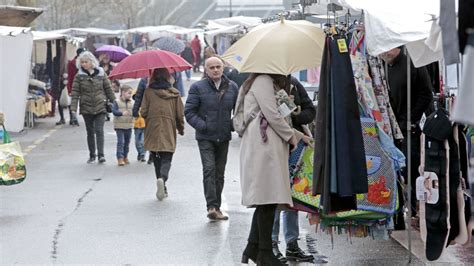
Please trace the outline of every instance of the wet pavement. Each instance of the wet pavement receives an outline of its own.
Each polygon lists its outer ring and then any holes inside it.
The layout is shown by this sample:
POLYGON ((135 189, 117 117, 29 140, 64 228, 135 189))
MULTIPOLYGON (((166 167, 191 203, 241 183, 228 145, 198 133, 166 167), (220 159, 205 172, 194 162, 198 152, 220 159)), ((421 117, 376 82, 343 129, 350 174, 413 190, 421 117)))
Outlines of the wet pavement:
MULTIPOLYGON (((250 226, 252 210, 242 206, 238 170, 239 139, 235 136, 230 146, 227 166, 223 210, 230 215, 229 221, 209 222, 206 216, 205 200, 203 195, 201 165, 193 129, 187 126, 183 137, 178 136, 178 148, 173 159, 168 188, 170 196, 160 203, 155 197, 156 187, 153 166, 136 161, 136 152, 132 141, 130 158, 132 164, 118 168, 114 157, 116 140, 111 121, 106 123, 106 165, 85 164, 88 156, 84 124, 81 118, 81 127, 62 126, 57 128, 54 124, 57 118, 39 119, 35 128, 20 134, 13 134, 14 139, 21 141, 22 147, 27 150, 27 178, 24 183, 9 187, 0 187, 0 264, 70 264, 120 264, 239 265, 241 256, 250 226)), ((332 237, 323 233, 315 233, 314 227, 309 226, 304 214, 300 214, 300 246, 307 251, 311 251, 321 262, 326 262, 330 265, 407 265, 408 254, 405 248, 394 240, 349 239, 344 235, 332 237)), ((424 265, 423 261, 413 256, 413 264, 424 265)), ((284 243, 279 247, 284 252, 284 243)))

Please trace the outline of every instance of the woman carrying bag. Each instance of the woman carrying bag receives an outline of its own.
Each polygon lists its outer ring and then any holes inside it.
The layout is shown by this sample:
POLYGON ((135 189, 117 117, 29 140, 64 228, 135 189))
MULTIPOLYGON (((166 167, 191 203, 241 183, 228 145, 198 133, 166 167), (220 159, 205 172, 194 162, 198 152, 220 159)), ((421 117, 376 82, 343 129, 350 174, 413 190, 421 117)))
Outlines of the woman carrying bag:
POLYGON ((312 140, 290 126, 290 118, 280 114, 275 94, 285 88, 287 79, 284 75, 271 75, 253 73, 241 88, 243 95, 243 113, 248 125, 242 135, 240 159, 240 165, 242 197, 242 205, 256 208, 253 217, 247 246, 243 252, 242 263, 248 263, 248 258, 260 265, 283 265, 272 252, 272 231, 275 214, 278 205, 293 205, 290 188, 288 161, 290 146, 295 147, 301 138, 308 143, 312 140))

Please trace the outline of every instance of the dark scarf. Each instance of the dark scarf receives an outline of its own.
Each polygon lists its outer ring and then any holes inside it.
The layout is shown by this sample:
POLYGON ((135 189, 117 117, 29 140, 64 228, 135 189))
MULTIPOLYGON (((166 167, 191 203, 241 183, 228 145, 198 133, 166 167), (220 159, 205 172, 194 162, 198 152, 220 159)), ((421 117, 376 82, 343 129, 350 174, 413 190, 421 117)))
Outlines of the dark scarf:
POLYGON ((81 70, 89 76, 89 78, 93 78, 99 74, 99 70, 96 68, 94 68, 94 70, 92 74, 88 71, 86 70, 82 67, 81 66, 81 70))
POLYGON ((153 81, 149 86, 150 88, 155 89, 167 89, 172 87, 172 86, 167 80, 161 79, 160 79, 153 81))

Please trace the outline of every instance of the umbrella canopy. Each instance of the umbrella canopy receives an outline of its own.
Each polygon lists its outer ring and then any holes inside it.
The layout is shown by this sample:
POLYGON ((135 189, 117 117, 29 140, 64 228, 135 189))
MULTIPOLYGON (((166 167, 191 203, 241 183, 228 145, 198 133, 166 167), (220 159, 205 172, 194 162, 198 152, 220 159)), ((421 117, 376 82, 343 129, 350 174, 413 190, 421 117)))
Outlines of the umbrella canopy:
POLYGON ((119 62, 121 61, 128 56, 132 54, 131 53, 125 49, 119 46, 111 45, 103 45, 94 51, 98 54, 107 54, 112 62, 119 62))
POLYGON ((170 52, 161 50, 149 50, 147 51, 139 52, 129 56, 119 63, 113 70, 109 76, 110 79, 140 78, 150 76, 153 69, 160 68, 167 68, 170 72, 183 71, 193 67, 180 56, 170 52))
POLYGON ((184 51, 185 47, 185 46, 184 42, 178 39, 171 37, 163 37, 159 39, 152 45, 162 50, 168 51, 176 54, 180 54, 184 51))
POLYGON ((321 64, 322 53, 324 45, 325 35, 322 29, 307 21, 287 21, 282 19, 280 22, 270 23, 258 26, 252 30, 228 49, 222 58, 237 69, 240 72, 249 72, 287 75, 297 71, 310 68, 321 64))

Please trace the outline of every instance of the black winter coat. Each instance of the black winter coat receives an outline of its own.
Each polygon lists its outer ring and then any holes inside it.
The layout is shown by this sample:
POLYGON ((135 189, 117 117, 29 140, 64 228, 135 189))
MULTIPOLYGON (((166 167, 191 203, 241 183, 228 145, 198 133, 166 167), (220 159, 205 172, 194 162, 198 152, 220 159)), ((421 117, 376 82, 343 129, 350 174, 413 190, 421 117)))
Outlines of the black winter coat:
POLYGON ((232 123, 231 118, 238 94, 238 88, 236 84, 223 75, 219 90, 215 86, 213 81, 206 78, 193 84, 190 89, 185 108, 185 116, 187 121, 192 127, 196 129, 196 140, 205 140, 221 142, 231 140, 232 123))
POLYGON ((316 109, 312 101, 308 95, 303 85, 295 78, 291 76, 291 84, 295 87, 292 89, 290 94, 294 96, 294 102, 296 105, 301 107, 301 112, 297 115, 292 115, 292 123, 294 128, 303 133, 302 125, 308 124, 312 122, 315 118, 316 114, 316 109))
MULTIPOLYGON (((406 133, 407 113, 407 57, 402 50, 395 60, 393 64, 388 66, 388 77, 390 100, 392 106, 398 123, 402 131, 406 133)), ((421 118, 423 114, 429 107, 433 99, 433 90, 430 78, 426 68, 425 67, 415 68, 412 62, 411 64, 411 123, 413 124, 418 122, 421 118)))

